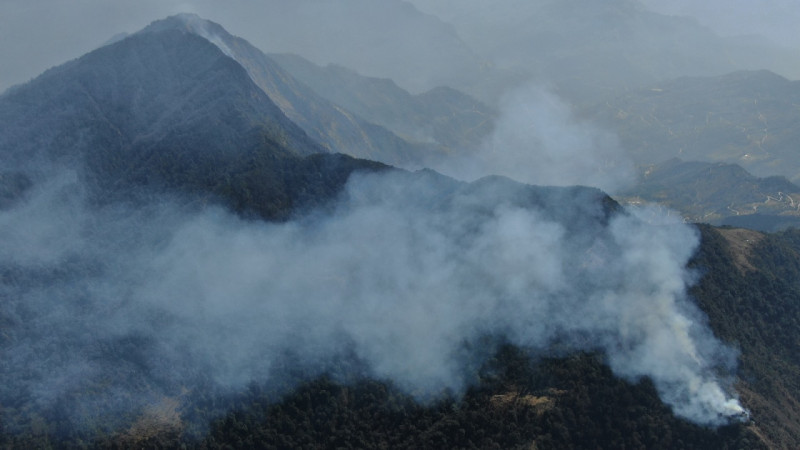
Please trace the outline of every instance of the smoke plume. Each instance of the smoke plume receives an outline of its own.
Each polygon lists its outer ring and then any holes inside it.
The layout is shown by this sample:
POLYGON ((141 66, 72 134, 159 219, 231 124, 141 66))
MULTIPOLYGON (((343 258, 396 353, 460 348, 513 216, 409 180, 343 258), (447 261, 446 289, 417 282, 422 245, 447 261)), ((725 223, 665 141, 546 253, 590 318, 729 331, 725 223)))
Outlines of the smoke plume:
POLYGON ((278 384, 286 356, 313 373, 336 372, 344 354, 360 362, 365 375, 391 381, 423 401, 446 392, 458 394, 476 380, 468 369, 480 363, 480 356, 467 350, 483 336, 503 336, 512 343, 543 353, 554 342, 563 348, 603 352, 615 374, 630 380, 649 377, 666 403, 680 416, 705 425, 719 425, 744 412, 720 378, 733 369, 735 355, 711 335, 699 310, 685 297, 692 276, 684 269, 697 244, 697 232, 682 223, 655 224, 607 205, 600 191, 587 188, 531 188, 497 176, 466 185, 428 171, 413 173, 354 175, 331 210, 313 212, 283 224, 246 220, 219 208, 198 209, 166 197, 146 206, 88 206, 77 177, 68 174, 30 189, 14 206, 0 211, 0 319, 4 325, 0 343, 0 402, 7 406, 29 401, 46 411, 66 411, 76 421, 133 410, 153 399, 210 384, 232 392, 254 381, 278 384))
POLYGON ((456 158, 437 166, 437 170, 465 179, 473 179, 489 174, 499 174, 530 184, 563 186, 580 185, 595 186, 613 193, 631 185, 635 179, 633 163, 620 145, 616 135, 575 117, 569 105, 552 92, 540 86, 530 85, 510 91, 505 95, 499 107, 500 113, 495 122, 495 130, 477 152, 456 158))

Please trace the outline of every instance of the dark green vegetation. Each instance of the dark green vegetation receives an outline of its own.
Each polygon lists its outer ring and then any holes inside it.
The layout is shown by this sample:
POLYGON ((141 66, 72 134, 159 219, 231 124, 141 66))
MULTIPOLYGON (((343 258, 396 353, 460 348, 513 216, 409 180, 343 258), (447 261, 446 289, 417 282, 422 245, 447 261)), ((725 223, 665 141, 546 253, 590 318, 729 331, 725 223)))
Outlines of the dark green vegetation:
POLYGON ((740 359, 741 363, 738 388, 747 407, 751 409, 757 430, 767 444, 775 448, 796 448, 800 439, 800 358, 800 341, 798 334, 800 323, 800 231, 792 230, 775 234, 767 234, 741 229, 702 226, 703 244, 693 264, 704 277, 693 292, 700 306, 708 315, 710 324, 716 335, 736 345, 741 351, 740 359))
POLYGON ((676 420, 660 403, 652 387, 646 381, 633 386, 615 378, 597 357, 585 354, 563 359, 532 359, 515 348, 505 347, 484 367, 483 384, 469 391, 463 399, 443 400, 427 406, 420 405, 393 390, 392 386, 368 380, 346 387, 323 379, 303 385, 277 404, 271 404, 258 397, 214 423, 209 436, 201 443, 203 448, 224 448, 232 443, 236 447, 297 448, 521 448, 555 449, 560 448, 763 448, 763 444, 751 430, 738 426, 711 431, 676 420))
MULTIPOLYGON (((141 33, 101 49, 48 72, 37 79, 4 95, 0 104, 0 145, 7 167, 25 170, 34 178, 52 173, 54 160, 79 172, 98 201, 131 200, 135 190, 169 188, 188 193, 199 193, 207 200, 219 197, 237 211, 249 210, 269 219, 282 218, 301 203, 316 204, 333 195, 354 168, 380 168, 381 164, 328 153, 288 118, 249 77, 246 71, 204 38, 178 30, 168 29, 157 32, 141 33)), ((31 181, 18 172, 1 175, 3 202, 8 202, 31 181)))
POLYGON ((183 148, 171 150, 177 153, 199 145, 215 154, 244 153, 260 145, 267 139, 300 155, 316 153, 322 149, 283 114, 267 95, 250 80, 245 70, 228 58, 214 45, 198 36, 174 30, 166 30, 159 34, 140 34, 95 51, 81 58, 49 71, 30 83, 7 92, 0 103, 0 146, 6 159, 22 164, 54 158, 72 160, 78 155, 91 162, 98 156, 106 159, 113 169, 120 165, 105 153, 119 153, 120 158, 149 158, 160 143, 180 141, 183 148))

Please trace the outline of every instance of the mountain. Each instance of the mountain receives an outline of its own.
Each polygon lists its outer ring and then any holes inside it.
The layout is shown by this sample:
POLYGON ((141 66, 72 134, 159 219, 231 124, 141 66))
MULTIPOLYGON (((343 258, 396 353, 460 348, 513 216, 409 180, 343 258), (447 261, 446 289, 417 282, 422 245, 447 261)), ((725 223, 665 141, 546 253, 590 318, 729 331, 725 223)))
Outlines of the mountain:
MULTIPOLYGON (((277 402, 263 387, 253 386, 237 400, 233 411, 214 421, 207 436, 194 446, 205 448, 234 446, 301 447, 323 446, 440 448, 444 447, 559 448, 794 448, 798 442, 800 418, 797 394, 798 374, 796 321, 800 315, 796 301, 800 264, 800 236, 796 230, 771 235, 748 230, 699 226, 703 244, 690 265, 704 275, 692 293, 708 316, 713 332, 739 347, 741 364, 737 387, 751 409, 754 420, 743 426, 729 426, 713 430, 676 419, 660 402, 651 383, 647 379, 632 383, 613 377, 601 355, 587 353, 564 357, 537 357, 512 346, 503 346, 481 370, 482 383, 469 390, 463 399, 443 399, 428 405, 420 404, 390 383, 368 380, 340 383, 327 376, 304 383, 277 402)), ((174 446, 186 443, 185 428, 170 428, 168 419, 154 415, 121 436, 109 437, 103 445, 135 445, 174 446)), ((210 400, 195 406, 195 414, 208 413, 214 404, 210 400)))
POLYGON ((336 177, 336 168, 358 164, 377 168, 377 163, 351 163, 352 159, 331 155, 285 115, 267 94, 253 82, 244 68, 209 41, 193 33, 169 28, 139 33, 49 71, 29 83, 11 90, 0 98, 0 147, 4 168, 4 190, 14 196, 22 195, 21 186, 40 182, 66 166, 81 173, 97 201, 106 201, 118 195, 130 198, 132 186, 160 189, 164 186, 226 199, 270 218, 282 217, 300 197, 309 199, 329 190, 328 181, 340 186, 346 178, 336 177), (300 195, 296 182, 306 176, 298 167, 329 168, 332 173, 312 175, 301 188, 307 193, 300 195), (265 200, 255 206, 250 199, 255 196, 265 200), (228 174, 239 174, 235 184, 228 174))
POLYGON ((244 153, 268 142, 279 152, 301 156, 324 151, 284 114, 249 78, 246 72, 211 43, 197 36, 173 30, 166 30, 160 33, 140 34, 102 48, 47 72, 31 82, 6 92, 0 99, 0 144, 7 168, 31 166, 52 158, 79 159, 90 164, 97 164, 116 175, 136 177, 117 164, 116 158, 144 161, 156 155, 177 159, 194 146, 203 148, 192 157, 223 158, 235 152, 244 153), (171 149, 165 154, 160 143, 181 140, 181 149, 171 149))
POLYGON ((797 302, 800 253, 800 235, 796 229, 771 234, 727 227, 717 228, 701 226, 702 244, 692 266, 705 275, 692 292, 701 308, 706 311, 715 334, 728 341, 735 341, 741 353, 740 381, 739 386, 742 397, 751 406, 755 422, 752 426, 770 448, 794 448, 799 440, 800 409, 797 395, 800 384, 797 351, 797 320, 800 314, 797 302))
POLYGON ((308 383, 275 405, 254 391, 255 399, 216 423, 204 444, 213 448, 223 442, 294 447, 321 445, 433 448, 449 447, 554 448, 794 448, 799 439, 797 323, 800 313, 796 300, 800 275, 800 234, 797 229, 775 234, 703 225, 697 228, 703 241, 690 266, 704 274, 692 293, 705 312, 715 333, 730 342, 738 342, 742 364, 737 385, 751 407, 754 420, 744 427, 724 427, 714 431, 675 420, 659 406, 651 385, 645 379, 632 385, 612 378, 599 357, 590 354, 534 360, 512 347, 504 347, 485 370, 486 384, 471 390, 462 401, 442 401, 426 407, 419 405, 389 385, 368 381, 346 386, 326 378, 308 383))
POLYGON ((619 195, 627 201, 659 203, 680 212, 684 217, 693 222, 740 226, 767 231, 774 231, 799 224, 798 207, 800 200, 800 188, 782 177, 757 178, 736 164, 694 162, 675 159, 645 167, 638 183, 619 195))
POLYGON ((256 85, 260 88, 278 105, 285 115, 298 125, 310 136, 330 151, 348 154, 352 156, 371 159, 402 166, 417 166, 428 157, 434 156, 441 151, 436 146, 402 139, 380 125, 369 122, 347 110, 346 106, 329 101, 284 70, 269 57, 243 39, 233 36, 218 24, 203 19, 195 15, 183 14, 155 22, 139 33, 147 33, 167 29, 178 29, 198 35, 213 43, 242 66, 256 85))
MULTIPOLYGON (((651 210, 626 209, 596 187, 535 187, 494 175, 465 183, 429 170, 408 171, 328 151, 284 111, 329 105, 243 43, 190 16, 166 20, 52 70, 0 96, 0 446, 11 448, 251 447, 576 448, 793 448, 800 443, 798 348, 800 240, 795 230, 770 235, 748 230, 687 225, 651 210)), ((690 166, 692 178, 744 179, 737 167, 690 166)), ((422 97, 447 111, 461 96, 445 88, 422 97)), ((745 191, 791 186, 783 179, 755 180, 745 191)), ((650 176, 681 177, 665 167, 650 176)))
POLYGON ((414 5, 402 0, 383 0, 377 3, 370 0, 313 0, 302 2, 286 2, 278 0, 267 0, 253 6, 253 14, 249 19, 243 20, 243 35, 260 48, 271 53, 288 53, 297 54, 317 64, 324 65, 332 63, 353 69, 366 76, 392 79, 405 89, 413 93, 423 92, 439 86, 450 86, 471 94, 470 87, 484 81, 490 71, 468 46, 463 42, 452 26, 431 15, 421 13, 414 5))
POLYGON ((737 70, 771 69, 793 77, 800 73, 794 54, 756 38, 723 38, 688 18, 654 13, 637 0, 618 0, 599 2, 588 0, 564 0, 507 1, 497 5, 475 0, 412 1, 421 9, 437 15, 447 22, 452 23, 459 34, 476 52, 502 70, 527 73, 530 80, 557 88, 560 94, 581 105, 602 98, 617 89, 634 88, 682 76, 704 76, 719 75, 737 70))
POLYGON ((657 163, 676 157, 689 160, 732 163, 740 165, 757 176, 782 175, 795 182, 800 176, 800 170, 795 153, 800 119, 800 111, 796 106, 800 101, 800 82, 791 81, 767 71, 738 72, 716 77, 686 77, 651 85, 649 88, 634 90, 614 96, 587 109, 585 114, 617 132, 624 147, 641 164, 657 163))
POLYGON ((432 141, 453 152, 473 149, 484 141, 491 132, 496 112, 467 95, 449 87, 438 87, 421 94, 413 95, 396 85, 392 80, 361 76, 354 71, 338 65, 318 66, 299 56, 290 54, 270 55, 270 57, 289 73, 334 103, 391 130, 397 134, 413 141, 426 142, 432 141))

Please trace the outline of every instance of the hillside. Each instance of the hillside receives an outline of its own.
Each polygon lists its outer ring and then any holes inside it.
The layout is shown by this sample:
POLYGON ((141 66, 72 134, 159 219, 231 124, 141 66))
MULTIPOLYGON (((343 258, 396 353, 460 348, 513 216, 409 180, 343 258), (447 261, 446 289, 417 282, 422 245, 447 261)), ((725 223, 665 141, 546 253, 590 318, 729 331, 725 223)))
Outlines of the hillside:
POLYGON ((775 234, 765 234, 742 229, 702 227, 703 244, 693 264, 704 276, 693 292, 698 303, 709 316, 709 322, 715 333, 723 339, 735 343, 741 352, 739 389, 745 402, 751 406, 756 429, 771 448, 792 448, 797 446, 800 417, 798 352, 797 326, 800 312, 797 303, 800 250, 797 229, 775 234))
POLYGON ((753 422, 743 428, 731 427, 712 431, 677 422, 660 406, 648 381, 632 384, 613 379, 597 355, 582 354, 568 358, 533 359, 510 346, 502 349, 485 369, 481 386, 471 390, 463 400, 441 402, 426 408, 416 405, 389 386, 367 382, 345 387, 325 379, 306 384, 277 405, 266 407, 244 402, 239 410, 216 423, 205 445, 213 447, 223 442, 295 446, 396 447, 435 448, 447 447, 558 448, 791 448, 797 446, 800 412, 796 330, 800 312, 795 301, 798 291, 800 251, 798 233, 764 234, 747 230, 702 226, 702 245, 691 265, 704 274, 692 293, 708 316, 714 332, 729 342, 735 342, 741 352, 740 380, 738 386, 746 403, 752 407, 753 422))
POLYGON ((588 109, 586 115, 615 130, 627 151, 642 164, 658 163, 676 157, 687 160, 738 164, 757 176, 782 175, 793 181, 798 178, 800 171, 795 153, 800 119, 800 84, 767 71, 738 72, 716 77, 685 77, 652 85, 648 88, 630 91, 610 98, 588 109))
MULTIPOLYGON (((795 229, 776 233, 688 224, 656 208, 626 208, 599 189, 587 186, 535 186, 493 174, 464 182, 428 169, 410 171, 335 152, 341 150, 409 163, 421 148, 438 151, 481 137, 485 107, 449 87, 412 95, 393 84, 334 66, 322 68, 292 57, 282 58, 292 71, 210 21, 184 15, 171 17, 51 70, 0 97, 0 448, 792 448, 800 446, 799 352, 800 236, 795 229), (429 122, 436 144, 422 147, 395 134, 429 122), (338 101, 373 117, 362 120, 338 101)), ((650 166, 637 195, 721 215, 722 204, 756 205, 765 196, 779 200, 758 209, 777 214, 791 210, 797 190, 785 177, 756 178, 737 165, 671 160, 650 166)), ((550 122, 552 138, 562 129, 577 135, 584 125, 566 114, 550 122)), ((616 2, 608 14, 639 14, 631 2, 616 2)), ((559 102, 538 117, 569 109, 559 102)))
POLYGON ((207 40, 175 30, 167 30, 161 33, 137 35, 105 47, 51 70, 29 83, 11 90, 0 97, 0 145, 6 170, 14 168, 40 170, 38 165, 52 159, 75 160, 92 165, 114 177, 137 177, 121 161, 138 160, 144 162, 154 155, 177 159, 194 146, 201 146, 206 152, 197 152, 193 157, 221 158, 243 154, 262 144, 272 145, 279 153, 306 155, 325 151, 282 112, 249 78, 244 70, 207 40), (158 148, 163 142, 180 141, 180 147, 158 148))
POLYGON ((406 139, 399 137, 380 124, 367 121, 356 113, 349 111, 346 104, 329 101, 284 70, 272 59, 243 39, 233 36, 219 25, 194 15, 183 14, 152 23, 139 33, 173 29, 192 33, 204 38, 218 47, 242 66, 256 85, 266 93, 288 118, 298 125, 312 138, 331 152, 343 153, 356 157, 367 158, 395 165, 417 167, 426 159, 441 154, 441 149, 422 140, 406 139))
POLYGON ((797 205, 800 198, 800 188, 783 177, 757 178, 738 165, 719 163, 691 162, 674 159, 662 163, 645 166, 637 183, 617 196, 624 202, 640 203, 644 202, 661 204, 681 213, 688 221, 720 225, 738 225, 765 231, 775 231, 800 224, 797 205))
POLYGON ((454 152, 474 149, 490 134, 496 113, 480 102, 452 88, 438 87, 421 94, 413 95, 396 85, 392 80, 366 77, 344 67, 333 65, 320 67, 295 54, 269 55, 287 71, 320 94, 362 117, 368 117, 376 123, 412 140, 426 142, 432 141, 454 152))
POLYGON ((756 37, 723 38, 689 18, 655 13, 636 0, 616 0, 599 3, 591 0, 508 0, 496 5, 477 0, 411 0, 417 7, 452 24, 461 38, 483 58, 493 64, 495 74, 508 73, 519 82, 534 82, 550 86, 578 105, 600 100, 619 89, 632 89, 683 76, 715 76, 739 70, 767 69, 790 76, 796 76, 800 71, 795 54, 756 37))
POLYGON ((446 85, 469 93, 471 87, 484 81, 491 72, 469 46, 465 44, 453 26, 432 15, 425 14, 407 1, 393 0, 376 3, 371 0, 311 0, 299 3, 271 0, 262 2, 257 7, 260 13, 256 20, 247 21, 248 34, 259 38, 258 47, 271 53, 290 53, 300 55, 316 64, 325 65, 332 63, 347 67, 367 76, 392 79, 401 87, 415 94, 446 85))

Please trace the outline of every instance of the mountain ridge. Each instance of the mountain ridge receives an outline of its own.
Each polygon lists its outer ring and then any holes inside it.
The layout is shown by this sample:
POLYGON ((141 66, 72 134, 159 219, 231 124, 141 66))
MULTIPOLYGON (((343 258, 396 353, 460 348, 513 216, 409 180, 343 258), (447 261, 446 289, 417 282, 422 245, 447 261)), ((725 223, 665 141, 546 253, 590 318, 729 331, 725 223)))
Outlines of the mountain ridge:
POLYGON ((800 224, 798 209, 800 202, 800 188, 784 177, 776 176, 761 178, 752 175, 739 165, 734 164, 691 161, 685 161, 676 158, 657 164, 641 167, 639 180, 635 185, 620 193, 618 199, 624 202, 655 202, 680 212, 686 219, 696 223, 709 223, 717 225, 739 225, 752 224, 748 227, 764 231, 776 231, 800 224))
POLYGON ((618 89, 634 89, 681 76, 715 76, 738 70, 770 69, 795 77, 800 71, 794 52, 779 47, 741 38, 724 38, 690 18, 655 13, 638 2, 621 1, 605 2, 600 6, 592 1, 508 1, 498 5, 489 5, 479 1, 435 0, 413 1, 420 9, 437 14, 444 20, 453 23, 462 38, 483 57, 492 62, 497 69, 511 69, 524 72, 539 83, 555 86, 560 93, 577 104, 585 104, 601 100, 618 89))
POLYGON ((373 124, 322 97, 285 71, 267 55, 244 40, 230 34, 220 25, 191 14, 181 14, 154 22, 138 33, 146 33, 167 29, 183 29, 202 37, 218 47, 222 51, 242 65, 256 85, 263 90, 285 115, 302 128, 310 136, 330 151, 344 153, 356 157, 367 158, 401 166, 419 166, 426 158, 434 156, 441 151, 435 146, 403 139, 377 124, 373 124))
POLYGON ((683 77, 618 94, 583 110, 581 114, 617 131, 622 144, 639 163, 656 163, 675 157, 690 160, 736 163, 758 176, 783 175, 795 182, 800 171, 794 156, 800 112, 796 106, 800 101, 800 82, 787 80, 769 70, 735 72, 715 77, 683 77))
MULTIPOLYGON (((204 113, 218 118, 224 123, 223 114, 232 114, 231 135, 244 135, 259 127, 272 127, 285 133, 285 143, 295 152, 306 155, 322 151, 300 129, 285 117, 266 95, 256 90, 244 71, 214 46, 210 46, 204 39, 174 31, 165 31, 164 39, 158 36, 138 35, 101 48, 62 66, 48 71, 28 84, 17 88, 2 97, 3 110, 0 116, 5 123, 12 122, 4 134, 4 147, 8 153, 13 142, 27 142, 20 135, 8 136, 19 129, 35 129, 34 134, 46 128, 57 129, 60 124, 43 125, 39 122, 54 116, 68 117, 67 124, 78 123, 89 130, 95 124, 106 128, 96 133, 110 133, 113 147, 146 145, 149 139, 162 139, 182 126, 190 126, 194 117, 180 115, 180 107, 197 109, 201 104, 207 108, 204 113), (89 116, 69 119, 72 112, 89 116), (169 60, 180 60, 181 64, 163 64, 169 60), (206 83, 200 89, 192 83, 206 83), (222 97, 226 103, 214 104, 222 97), (165 101, 172 102, 169 107, 164 106, 165 101), (144 57, 142 51, 153 53, 144 57), (238 90, 227 91, 231 86, 238 90)), ((77 135, 64 138, 83 151, 90 149, 77 135)), ((53 147, 55 137, 49 137, 50 145, 44 144, 39 147, 53 147)), ((213 131, 218 136, 225 133, 225 129, 221 127, 213 131)))
POLYGON ((413 95, 399 87, 393 80, 365 77, 350 69, 334 64, 321 67, 297 55, 287 54, 271 54, 271 58, 294 76, 331 101, 372 120, 402 136, 407 136, 413 140, 424 142, 434 141, 453 153, 473 149, 484 141, 492 129, 492 120, 497 114, 477 100, 452 88, 441 86, 422 93, 413 95))

